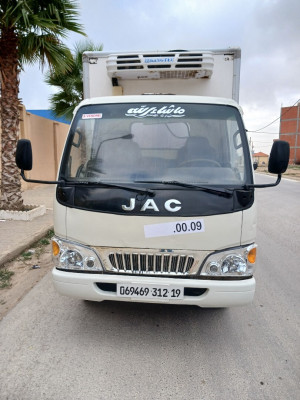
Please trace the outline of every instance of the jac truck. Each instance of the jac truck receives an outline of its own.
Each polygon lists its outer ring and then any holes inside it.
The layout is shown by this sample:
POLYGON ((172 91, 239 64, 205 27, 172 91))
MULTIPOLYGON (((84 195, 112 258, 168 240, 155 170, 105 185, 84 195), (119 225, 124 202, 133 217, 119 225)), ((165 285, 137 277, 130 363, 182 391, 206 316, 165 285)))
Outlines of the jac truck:
MULTIPOLYGON (((255 188, 277 185, 287 167, 289 155, 289 144, 282 141, 275 141, 270 156, 269 171, 278 175, 277 182, 267 185, 255 185, 253 167, 239 100, 241 50, 229 48, 222 50, 119 52, 86 52, 83 56, 83 68, 84 100, 76 107, 60 165, 57 181, 49 182, 57 185, 54 204, 53 283, 58 292, 64 295, 92 301, 110 300, 195 305, 202 307, 226 307, 249 304, 253 299, 255 290, 256 232, 256 207, 255 188)), ((16 161, 25 180, 24 171, 33 168, 30 141, 22 140, 18 143, 16 161)))

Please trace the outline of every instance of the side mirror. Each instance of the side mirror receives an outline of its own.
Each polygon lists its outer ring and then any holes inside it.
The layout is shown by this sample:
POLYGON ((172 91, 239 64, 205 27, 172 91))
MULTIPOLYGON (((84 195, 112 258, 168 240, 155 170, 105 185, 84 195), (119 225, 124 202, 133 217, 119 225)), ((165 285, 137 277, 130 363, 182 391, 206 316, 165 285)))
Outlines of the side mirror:
POLYGON ((259 162, 255 161, 253 163, 253 168, 255 171, 258 167, 258 163, 259 162))
POLYGON ((24 170, 31 170, 32 168, 32 149, 30 140, 24 139, 20 139, 17 144, 16 155, 16 163, 19 169, 24 170))
POLYGON ((15 157, 16 164, 21 171, 21 176, 24 181, 33 183, 46 184, 57 184, 64 185, 65 181, 44 181, 31 179, 27 179, 25 176, 24 171, 28 171, 32 169, 32 149, 30 140, 25 139, 21 139, 17 141, 16 155, 16 159, 15 157))
POLYGON ((285 172, 288 166, 289 161, 290 147, 288 142, 279 140, 274 142, 270 154, 268 168, 268 172, 279 175, 276 182, 271 184, 255 184, 247 185, 248 188, 264 188, 277 186, 281 180, 281 174, 285 172))
POLYGON ((285 172, 288 166, 290 153, 290 147, 288 142, 280 140, 274 142, 271 151, 269 159, 268 170, 271 173, 275 174, 280 175, 285 172))
POLYGON ((77 147, 75 148, 79 148, 82 141, 82 134, 81 132, 77 130, 74 135, 73 142, 72 141, 72 146, 77 147))

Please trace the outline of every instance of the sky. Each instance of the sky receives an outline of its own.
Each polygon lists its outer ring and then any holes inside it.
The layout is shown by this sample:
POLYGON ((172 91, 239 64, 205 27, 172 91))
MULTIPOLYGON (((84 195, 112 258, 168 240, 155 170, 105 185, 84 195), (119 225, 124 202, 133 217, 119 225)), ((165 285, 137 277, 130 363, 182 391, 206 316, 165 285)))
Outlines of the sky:
MULTIPOLYGON (((269 154, 273 139, 279 137, 279 119, 282 106, 287 107, 294 105, 300 98, 300 0, 130 0, 77 0, 80 14, 79 21, 83 26, 88 38, 96 44, 103 44, 103 51, 146 51, 178 49, 192 50, 221 49, 231 47, 240 47, 242 52, 240 90, 240 104, 243 108, 245 125, 255 152, 261 151, 269 154)), ((55 90, 44 82, 43 72, 36 66, 26 66, 20 77, 20 97, 27 109, 49 109, 49 97, 55 90)), ((72 33, 64 41, 70 49, 74 49, 74 44, 83 40, 82 36, 72 33)))

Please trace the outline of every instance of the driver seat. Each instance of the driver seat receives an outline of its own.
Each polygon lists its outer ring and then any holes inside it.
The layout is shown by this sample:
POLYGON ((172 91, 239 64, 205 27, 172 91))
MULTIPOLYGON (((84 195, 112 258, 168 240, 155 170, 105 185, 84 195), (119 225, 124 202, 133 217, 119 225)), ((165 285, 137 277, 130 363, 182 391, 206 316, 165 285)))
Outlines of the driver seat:
POLYGON ((204 137, 189 137, 186 141, 185 145, 179 150, 177 158, 178 165, 193 160, 202 159, 217 160, 217 156, 216 152, 214 148, 210 146, 208 139, 204 137))

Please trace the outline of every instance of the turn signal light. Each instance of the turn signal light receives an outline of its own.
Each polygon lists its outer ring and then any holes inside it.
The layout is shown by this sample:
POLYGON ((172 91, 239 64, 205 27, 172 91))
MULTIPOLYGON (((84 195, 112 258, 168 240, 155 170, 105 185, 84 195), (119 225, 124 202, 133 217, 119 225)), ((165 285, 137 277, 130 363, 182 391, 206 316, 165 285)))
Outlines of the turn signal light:
POLYGON ((54 257, 58 256, 60 251, 60 248, 57 242, 53 240, 52 241, 52 253, 54 257))
POLYGON ((249 251, 247 258, 249 263, 254 264, 256 260, 256 248, 257 247, 253 248, 249 251))

